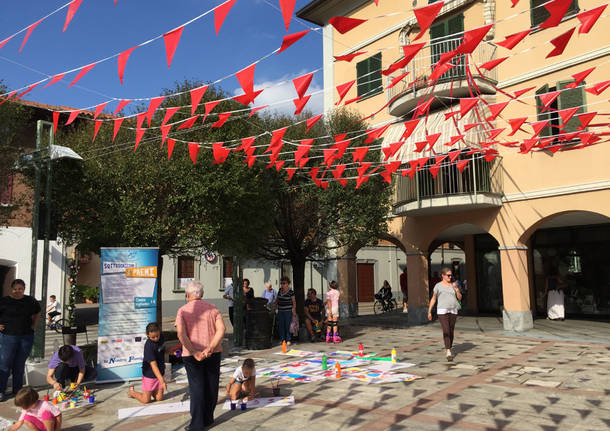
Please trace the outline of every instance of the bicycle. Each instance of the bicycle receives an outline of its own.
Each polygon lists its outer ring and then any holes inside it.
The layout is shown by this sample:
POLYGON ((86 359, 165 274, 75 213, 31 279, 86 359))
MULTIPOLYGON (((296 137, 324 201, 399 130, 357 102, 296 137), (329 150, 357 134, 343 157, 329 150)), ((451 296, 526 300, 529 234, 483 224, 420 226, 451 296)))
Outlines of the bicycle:
POLYGON ((373 308, 375 314, 390 312, 398 309, 398 305, 395 298, 391 298, 387 300, 376 298, 373 308))
POLYGON ((59 318, 60 314, 57 314, 51 318, 50 323, 48 320, 46 325, 47 329, 51 330, 55 330, 57 333, 61 334, 64 327, 69 327, 68 322, 65 320, 67 319, 59 318))

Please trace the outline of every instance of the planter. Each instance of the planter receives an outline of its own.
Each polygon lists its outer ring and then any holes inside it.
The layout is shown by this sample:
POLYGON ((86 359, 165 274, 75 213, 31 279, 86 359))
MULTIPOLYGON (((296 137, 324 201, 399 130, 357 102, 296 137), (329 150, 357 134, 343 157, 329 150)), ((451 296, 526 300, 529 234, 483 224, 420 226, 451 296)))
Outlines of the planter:
POLYGON ((76 345, 76 341, 77 329, 76 327, 66 327, 62 328, 63 341, 64 345, 76 345))

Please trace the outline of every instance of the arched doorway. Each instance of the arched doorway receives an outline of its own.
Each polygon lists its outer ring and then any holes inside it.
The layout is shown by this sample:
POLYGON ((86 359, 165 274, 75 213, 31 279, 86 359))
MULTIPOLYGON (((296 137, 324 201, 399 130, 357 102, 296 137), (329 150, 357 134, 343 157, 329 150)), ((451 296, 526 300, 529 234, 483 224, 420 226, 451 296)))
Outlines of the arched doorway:
POLYGON ((463 296, 462 305, 464 310, 471 313, 479 313, 499 315, 502 310, 503 301, 502 282, 499 247, 497 240, 480 227, 472 224, 465 223, 455 225, 441 231, 431 243, 429 249, 430 292, 432 292, 436 279, 434 274, 444 266, 450 266, 462 285, 463 296))
POLYGON ((546 217, 526 232, 525 242, 529 240, 530 259, 532 271, 531 279, 533 307, 534 313, 539 317, 546 317, 546 292, 548 286, 558 280, 564 294, 564 304, 566 316, 581 317, 610 318, 610 280, 607 275, 610 271, 610 261, 607 256, 610 245, 610 218, 601 214, 585 211, 569 211, 546 217))

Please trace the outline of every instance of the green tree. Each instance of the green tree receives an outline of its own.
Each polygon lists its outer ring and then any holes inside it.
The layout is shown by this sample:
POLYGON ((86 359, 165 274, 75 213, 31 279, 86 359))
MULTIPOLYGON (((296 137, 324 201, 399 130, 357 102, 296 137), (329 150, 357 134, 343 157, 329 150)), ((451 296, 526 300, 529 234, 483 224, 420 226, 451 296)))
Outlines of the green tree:
MULTIPOLYGON (((336 181, 330 181, 327 189, 315 185, 308 173, 303 171, 296 174, 290 182, 286 182, 284 173, 276 175, 272 195, 274 199, 272 209, 274 231, 259 248, 259 254, 266 259, 290 261, 293 272, 293 286, 296 295, 298 312, 302 314, 304 301, 305 262, 319 260, 356 245, 375 244, 387 230, 386 219, 390 209, 390 187, 378 176, 373 176, 356 189, 356 180, 351 179, 345 188, 336 181)), ((348 133, 348 137, 362 134, 349 134, 364 127, 355 113, 344 109, 337 111, 318 124, 306 135, 304 125, 288 129, 285 138, 296 142, 304 136, 330 136, 324 140, 317 140, 310 151, 310 161, 308 167, 320 167, 320 178, 325 169, 321 152, 324 145, 329 146, 334 140, 330 137, 342 133, 348 133)), ((285 117, 267 117, 264 121, 268 130, 281 128, 294 121, 285 117)), ((364 145, 364 138, 353 139, 344 156, 333 165, 353 163, 351 149, 364 145)), ((379 151, 368 151, 365 161, 379 163, 379 151)), ((353 165, 346 169, 344 177, 355 177, 357 174, 353 165)), ((325 178, 333 178, 328 169, 325 178)), ((293 158, 293 154, 286 154, 285 158, 293 158)))

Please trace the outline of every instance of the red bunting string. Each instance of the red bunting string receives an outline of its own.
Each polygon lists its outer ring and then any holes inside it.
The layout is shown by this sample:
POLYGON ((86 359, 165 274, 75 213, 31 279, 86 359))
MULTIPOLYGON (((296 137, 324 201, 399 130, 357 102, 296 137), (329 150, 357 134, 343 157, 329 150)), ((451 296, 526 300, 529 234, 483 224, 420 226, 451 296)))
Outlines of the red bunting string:
POLYGON ((23 48, 33 31, 42 21, 42 19, 41 19, 36 22, 30 25, 27 29, 26 35, 25 35, 19 50, 19 53, 21 53, 23 48))
POLYGON ((303 98, 308 89, 313 78, 313 72, 293 79, 292 81, 299 98, 303 98))
POLYGON ((291 20, 295 5, 296 0, 279 0, 279 2, 286 30, 287 32, 289 29, 291 20))
POLYGON ((539 25, 539 28, 543 29, 557 26, 562 20, 571 5, 573 0, 553 0, 543 5, 546 10, 551 14, 543 23, 539 25))
POLYGON ((309 95, 299 99, 293 99, 293 103, 295 104, 296 111, 295 109, 294 115, 298 115, 302 112, 310 98, 311 98, 311 95, 309 95))
POLYGON ((128 49, 119 54, 118 59, 118 73, 119 79, 121 84, 123 84, 123 79, 125 67, 128 59, 130 55, 138 46, 134 46, 134 47, 128 49))
POLYGON ((166 109, 165 115, 163 121, 162 119, 161 127, 163 127, 173 116, 180 108, 181 107, 170 107, 166 109))
POLYGON ((597 21, 607 6, 607 4, 604 4, 593 9, 579 13, 576 17, 580 21, 581 25, 579 29, 579 34, 583 34, 588 33, 593 26, 597 21))
POLYGON ((214 128, 220 128, 228 119, 230 117, 232 113, 230 112, 224 112, 226 113, 222 113, 218 114, 219 118, 215 123, 213 123, 211 127, 214 128))
POLYGON ((114 119, 113 132, 113 136, 112 141, 113 143, 115 139, 123 121, 124 121, 124 117, 121 117, 114 119))
POLYGON ((98 63, 92 63, 82 68, 79 73, 73 80, 69 85, 68 88, 72 87, 75 84, 97 64, 98 63))
POLYGON ((175 140, 174 140, 170 138, 167 139, 168 155, 168 160, 170 160, 175 144, 175 140))
POLYGON ((95 120, 94 123, 94 134, 92 140, 93 143, 103 122, 100 120, 95 120))
POLYGON ((94 119, 98 119, 97 118, 101 113, 104 109, 108 103, 109 102, 104 102, 104 103, 97 105, 94 114, 94 119))
POLYGON ((151 99, 149 105, 146 115, 147 120, 149 127, 151 126, 151 122, 155 112, 157 109, 165 99, 165 96, 162 96, 151 99))
POLYGON ((117 107, 114 112, 114 116, 115 115, 119 112, 127 105, 133 100, 129 99, 122 99, 119 103, 117 107))
POLYGON ((546 57, 547 58, 557 56, 562 54, 566 47, 576 28, 575 27, 553 39, 549 42, 555 47, 546 57))
POLYGON ((197 108, 202 98, 208 87, 208 85, 206 85, 193 89, 189 91, 191 100, 191 115, 194 115, 197 108))
POLYGON ((420 32, 414 37, 413 41, 417 40, 424 35, 444 5, 444 1, 439 1, 424 7, 413 10, 413 14, 414 13, 420 28, 420 32))
POLYGON ((352 18, 341 16, 335 16, 328 20, 329 24, 333 26, 339 33, 344 34, 367 21, 366 19, 360 19, 352 18))
POLYGON ((350 62, 356 57, 360 55, 366 54, 368 51, 360 51, 356 52, 340 56, 334 56, 335 61, 343 61, 350 62))
POLYGON ((191 142, 188 145, 189 155, 194 165, 195 164, 197 163, 197 156, 199 152, 200 148, 199 144, 191 142))

